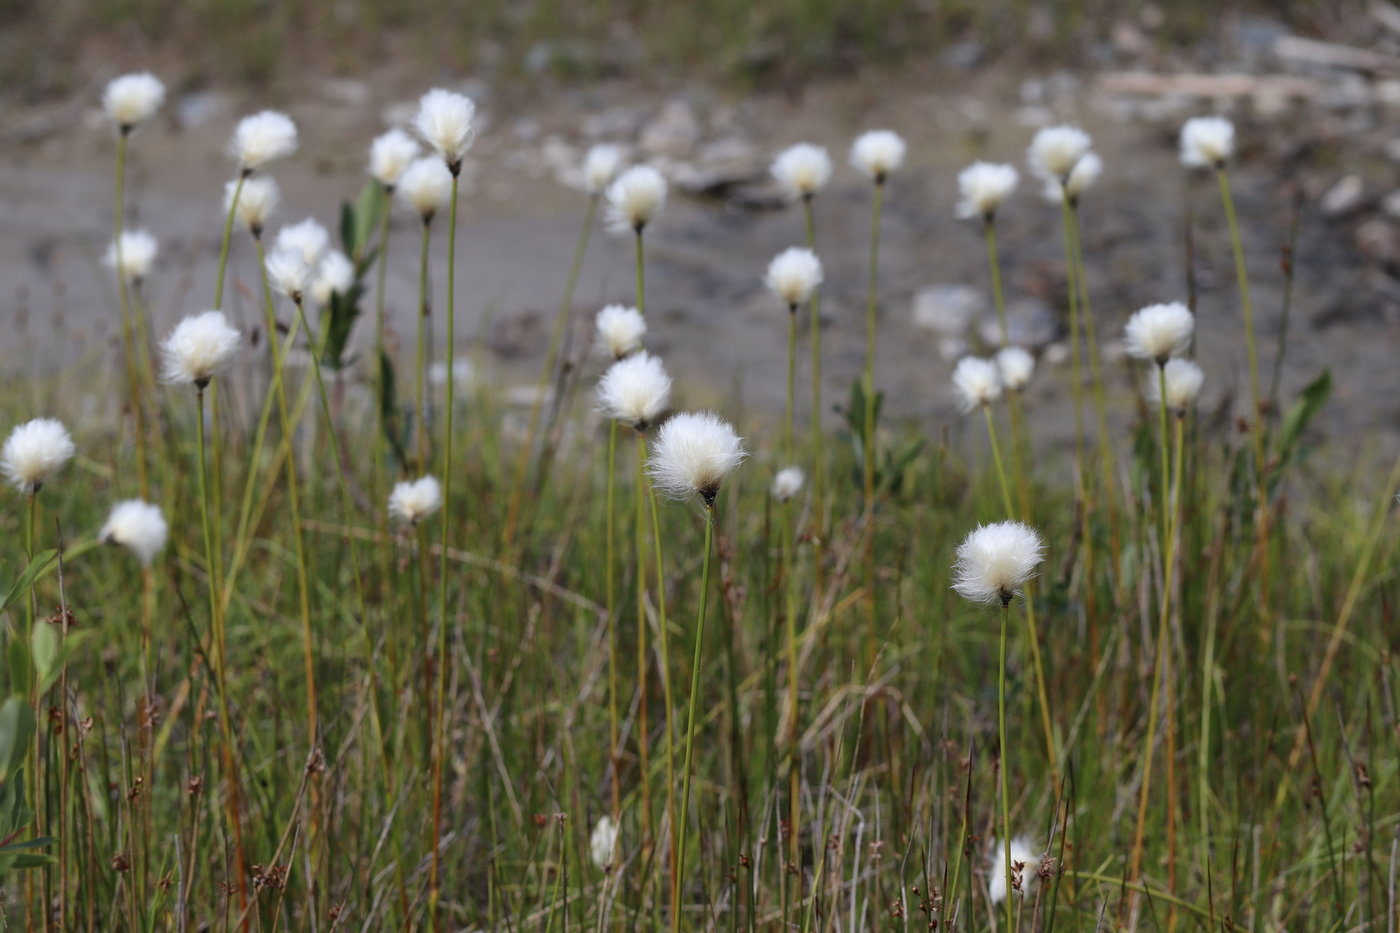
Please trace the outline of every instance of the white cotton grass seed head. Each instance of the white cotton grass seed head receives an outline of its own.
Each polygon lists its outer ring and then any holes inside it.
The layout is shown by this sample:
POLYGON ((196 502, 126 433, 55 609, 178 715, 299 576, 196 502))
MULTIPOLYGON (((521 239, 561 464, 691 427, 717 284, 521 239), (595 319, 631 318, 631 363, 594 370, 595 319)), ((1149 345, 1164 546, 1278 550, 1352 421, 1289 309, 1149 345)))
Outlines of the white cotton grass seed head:
POLYGON ((643 350, 614 363, 600 379, 597 389, 598 411, 607 417, 630 425, 638 431, 645 431, 669 406, 672 383, 660 358, 652 356, 643 350))
POLYGON ((106 85, 103 96, 103 108, 107 117, 124 133, 152 117, 164 103, 166 91, 162 82, 149 72, 122 75, 112 80, 106 85))
POLYGON ((995 360, 1003 386, 1009 391, 1020 392, 1027 386, 1034 372, 1035 360, 1031 353, 1019 346, 1008 346, 1000 350, 996 355, 995 360))
POLYGON ((887 177, 903 165, 907 149, 905 142, 897 133, 889 130, 876 130, 863 133, 853 143, 850 156, 852 166, 878 184, 883 184, 887 177))
POLYGON ((310 289, 311 296, 319 307, 329 307, 334 294, 346 295, 355 282, 355 268, 353 262, 343 253, 338 250, 331 250, 323 257, 316 270, 310 289))
POLYGON ((240 348, 241 337, 238 331, 230 326, 224 314, 216 309, 187 317, 178 324, 162 344, 164 362, 162 380, 172 384, 193 384, 201 390, 231 363, 240 348))
POLYGON ((269 281, 273 289, 295 302, 300 302, 311 283, 313 274, 312 267, 306 263, 301 252, 293 248, 279 247, 274 248, 266 257, 265 266, 269 281))
POLYGON ((326 228, 313 218, 308 217, 300 222, 282 227, 279 231, 274 242, 274 249, 297 252, 308 267, 316 267, 330 247, 330 235, 326 228))
POLYGON ((953 589, 961 596, 973 602, 1006 607, 1033 575, 1043 556, 1043 546, 1039 533, 1019 521, 1005 521, 977 527, 958 547, 953 572, 953 589))
POLYGON ((1186 121, 1182 128, 1180 136, 1180 155, 1182 163, 1188 167, 1219 167, 1233 155, 1235 147, 1235 130, 1232 122, 1224 117, 1211 116, 1193 118, 1186 121))
POLYGON ((1169 358, 1183 353, 1188 349, 1194 329, 1194 316, 1184 304, 1177 302, 1148 305, 1132 315, 1125 327, 1125 351, 1135 358, 1156 361, 1159 365, 1165 365, 1169 358))
POLYGON ((149 567, 158 553, 164 548, 168 538, 168 526, 159 506, 140 499, 120 501, 114 505, 106 522, 97 538, 104 543, 120 545, 128 549, 139 561, 143 567, 149 567))
POLYGON ((620 832, 620 827, 610 816, 604 815, 599 819, 590 835, 590 857, 596 868, 606 872, 612 870, 616 847, 620 832))
POLYGON ((801 468, 796 466, 790 466, 779 471, 775 476, 771 489, 772 495, 781 502, 788 502, 800 493, 805 481, 805 474, 801 468))
POLYGON ((453 176, 459 171, 462 162, 474 139, 475 103, 465 95, 438 88, 425 93, 420 99, 419 109, 414 120, 414 128, 428 145, 442 160, 453 176))
POLYGON ((1162 399, 1162 382, 1165 381, 1165 395, 1167 407, 1182 417, 1195 402, 1204 381, 1204 372, 1198 364, 1186 358, 1173 358, 1167 362, 1160 372, 1152 372, 1146 382, 1146 393, 1149 400, 1156 403, 1162 399))
MULTIPOLYGON (((1018 893, 1023 897, 1029 894, 1039 878, 1040 855, 1033 849, 1029 837, 1016 837, 1010 841, 1010 851, 1012 874, 1019 877, 1021 887, 1018 893), (1015 870, 1017 862, 1023 866, 1019 871, 1015 870)), ((1006 845, 1002 839, 995 839, 988 876, 989 894, 992 903, 999 903, 1007 897, 1007 876, 1006 845)))
POLYGON ((765 284, 793 311, 809 299, 813 291, 823 280, 823 270, 819 259, 809 248, 793 247, 782 251, 771 261, 764 279, 765 284))
POLYGON ((435 215, 446 208, 451 201, 452 191, 452 175, 440 158, 424 157, 413 161, 404 171, 396 188, 397 196, 403 204, 418 214, 425 224, 429 223, 435 215))
POLYGON ((225 187, 224 212, 234 209, 236 220, 256 238, 260 237, 268 221, 280 202, 280 191, 274 179, 266 175, 245 179, 240 187, 239 180, 228 181, 225 187), (232 203, 236 195, 237 204, 232 203))
POLYGON ((788 197, 793 199, 813 197, 825 187, 832 175, 832 163, 827 150, 823 147, 808 143, 799 143, 786 149, 778 155, 771 167, 770 171, 788 197))
POLYGON ((639 232, 653 221, 665 204, 667 192, 667 182, 660 172, 651 166, 639 165, 627 169, 608 186, 606 193, 608 227, 615 232, 639 232))
POLYGON ((708 507, 712 507, 719 489, 746 457, 741 439, 730 424, 712 412, 689 412, 676 415, 661 425, 648 465, 655 488, 670 498, 687 501, 698 494, 708 507))
POLYGON ((591 147, 586 154, 582 166, 582 175, 584 188, 589 197, 601 197, 621 170, 623 159, 623 153, 620 147, 610 144, 598 144, 591 147))
POLYGON ((415 481, 402 481, 396 484, 391 492, 388 502, 388 511, 390 516, 408 525, 415 525, 439 510, 442 504, 441 488, 438 480, 432 476, 425 476, 415 481))
POLYGON ((14 428, 0 450, 0 468, 6 477, 16 488, 25 493, 37 493, 46 481, 72 458, 75 452, 75 445, 68 431, 60 421, 50 418, 38 418, 24 423, 14 428))
POLYGON ((230 151, 244 173, 251 173, 271 162, 294 154, 298 147, 298 135, 296 126, 286 114, 270 109, 241 119, 237 126, 230 144, 230 151))
POLYGON ((1077 163, 1065 181, 1050 176, 1045 178, 1044 196, 1047 202, 1058 205, 1066 195, 1072 204, 1077 203, 1084 193, 1095 184, 1103 172, 1104 164, 1100 156, 1091 151, 1085 154, 1077 163))
POLYGON ((115 271, 129 283, 141 282, 145 279, 153 266, 158 253, 158 242, 154 236, 143 230, 125 230, 108 248, 103 260, 104 264, 115 271))
POLYGON ((645 320, 637 309, 614 304, 606 306, 598 312, 595 321, 595 347, 599 353, 616 360, 624 358, 640 349, 646 330, 645 320))
POLYGON ((961 199, 956 210, 957 216, 963 219, 979 217, 990 219, 1016 188, 1020 176, 1012 165, 988 163, 979 161, 964 169, 957 177, 961 199))
POLYGON ((421 155, 421 148, 418 142, 402 129, 395 127, 378 136, 372 141, 369 152, 368 173, 389 190, 395 188, 404 172, 412 162, 421 155))
POLYGON ((1064 181, 1068 178, 1079 161, 1090 150, 1091 142, 1089 135, 1079 128, 1067 125, 1042 128, 1037 132, 1028 151, 1028 161, 1036 174, 1064 181))
POLYGON ((998 364, 991 360, 968 356, 960 360, 954 370, 953 377, 953 384, 960 408, 963 413, 969 413, 981 406, 990 404, 1000 397, 1003 387, 998 364))

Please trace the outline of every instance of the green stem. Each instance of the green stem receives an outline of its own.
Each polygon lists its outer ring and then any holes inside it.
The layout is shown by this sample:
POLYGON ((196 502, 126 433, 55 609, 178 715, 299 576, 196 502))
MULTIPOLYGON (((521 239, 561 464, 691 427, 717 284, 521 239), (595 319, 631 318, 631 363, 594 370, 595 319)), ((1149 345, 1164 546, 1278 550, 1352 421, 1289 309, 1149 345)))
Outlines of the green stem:
POLYGON ((1071 332, 1072 381, 1076 434, 1076 464, 1079 498, 1084 499, 1084 424, 1083 419, 1079 297, 1080 285, 1076 271, 1072 212, 1067 193, 1061 195, 1062 221, 1064 231, 1071 332))
POLYGON ((237 207, 248 173, 244 172, 238 178, 225 220, 216 279, 215 296, 213 306, 213 310, 221 310, 224 281, 231 242, 232 233, 237 207))
POLYGON ((783 516, 784 589, 786 598, 785 617, 788 663, 788 717, 786 728, 789 780, 789 812, 791 849, 789 856, 794 865, 800 865, 800 792, 798 729, 799 715, 797 633, 797 594, 794 561, 793 501, 789 499, 781 505, 783 516))
MULTIPOLYGON (((820 291, 814 290, 809 302, 810 316, 811 385, 812 403, 810 426, 813 454, 812 466, 813 482, 812 514, 816 531, 815 538, 814 580, 816 589, 820 591, 824 521, 824 472, 823 453, 820 314, 820 291)), ((816 249, 812 197, 808 196, 803 198, 805 232, 807 247, 815 253, 816 249)))
POLYGON ((785 455, 786 465, 790 466, 794 464, 794 410, 796 359, 797 307, 794 303, 790 308, 789 321, 785 435, 785 455))
POLYGON ((865 411, 863 439, 864 470, 863 474, 865 506, 867 510, 873 509, 874 495, 874 474, 875 398, 874 379, 876 340, 876 314, 878 271, 879 237, 884 187, 883 179, 876 181, 873 209, 869 264, 869 275, 867 301, 866 348, 863 376, 864 380, 865 411))
POLYGON ((1227 172, 1222 162, 1217 168, 1217 177, 1230 233, 1240 295, 1250 373, 1250 383, 1256 425, 1261 421, 1261 392, 1258 368, 1258 361, 1249 284, 1242 243, 1227 172))
POLYGON ((638 226, 635 233, 636 275, 636 306, 639 313, 644 317, 644 292, 643 233, 644 227, 638 226))
POLYGON ((680 889, 683 884, 686 852, 686 840, 691 789, 693 753, 700 675, 703 654, 702 650, 713 537, 714 511, 712 503, 706 503, 705 530, 701 588, 697 619, 687 724, 687 734, 684 759, 682 801, 677 848, 677 883, 672 896, 672 932, 678 933, 680 926, 680 889))
POLYGON ((116 263, 124 353, 129 387, 129 399, 134 420, 136 464, 140 497, 149 502, 149 487, 147 471, 142 393, 138 371, 138 357, 135 350, 130 301, 130 284, 125 271, 122 238, 124 223, 124 174, 129 134, 129 130, 123 126, 120 131, 116 155, 114 198, 114 237, 113 246, 116 263))
MULTIPOLYGON (((428 291, 428 262, 431 226, 429 218, 424 221, 422 229, 420 261, 415 384, 415 399, 416 431, 418 454, 418 471, 421 475, 427 472, 428 454, 428 431, 425 384, 427 364, 426 330, 430 313, 430 301, 428 291)), ((448 360, 447 379, 449 383, 453 380, 452 361, 448 360)))
POLYGON ((994 225, 994 215, 989 213, 984 217, 984 228, 995 304, 998 320, 1001 344, 1004 349, 1010 345, 1003 290, 994 225))
POLYGON ((1006 726, 1006 674, 1009 601, 1003 600, 1003 610, 1000 633, 998 693, 999 769, 1003 833, 1002 837, 1006 890, 1006 931, 1013 930, 1013 898, 1011 857, 1010 853, 1011 827, 1009 816, 1008 753, 1006 726))
POLYGON ((1113 493, 1114 459, 1107 422, 1105 385, 1089 290, 1087 286, 1087 276, 1077 202, 1072 202, 1069 220, 1073 245, 1079 306, 1087 347, 1094 397, 1101 475, 1104 486, 1102 494, 1107 500, 1110 524, 1116 528, 1116 507, 1113 493))
POLYGON ((615 824, 620 825, 619 741, 617 704, 618 692, 616 654, 619 646, 616 633, 615 566, 615 465, 618 422, 610 418, 608 449, 606 499, 606 592, 609 648, 609 699, 611 780, 613 804, 612 814, 615 824))
MULTIPOLYGON (((669 651, 668 619, 666 602, 662 539, 660 534, 658 508, 655 494, 648 488, 656 571, 661 660, 661 676, 663 691, 666 744, 667 801, 668 829, 670 836, 670 872, 673 891, 677 883, 675 783, 675 761, 673 715, 674 708, 669 651)), ((639 435, 641 455, 644 460, 647 452, 645 436, 639 435)))
POLYGON ((376 275, 375 330, 375 357, 372 364, 374 374, 375 402, 379 429, 375 437, 373 475, 375 482, 376 502, 381 499, 380 493, 383 487, 379 482, 386 453, 388 423, 383 404, 385 387, 384 367, 387 354, 386 341, 385 302, 387 271, 391 227, 390 222, 391 208, 393 201, 393 186, 383 186, 384 203, 382 212, 376 275))
POLYGON ((1008 519, 1014 519, 1017 514, 1012 504, 1009 486, 1007 482, 996 434, 995 426, 990 404, 983 403, 981 407, 984 413, 996 470, 1002 495, 1004 509, 1008 519))

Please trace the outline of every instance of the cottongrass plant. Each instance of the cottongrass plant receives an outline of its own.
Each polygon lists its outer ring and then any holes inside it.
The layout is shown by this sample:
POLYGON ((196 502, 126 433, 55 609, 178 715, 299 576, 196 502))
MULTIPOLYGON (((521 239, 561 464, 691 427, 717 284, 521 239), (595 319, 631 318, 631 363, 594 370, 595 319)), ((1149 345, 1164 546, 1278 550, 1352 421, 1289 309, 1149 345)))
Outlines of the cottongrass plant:
POLYGON ((955 212, 962 219, 980 218, 983 224, 1002 348, 1010 344, 995 233, 995 217, 999 208, 1014 191, 1018 181, 1018 174, 1013 166, 978 161, 965 169, 957 176, 961 199, 955 212))
POLYGON ((432 221, 451 203, 455 203, 454 192, 455 181, 442 159, 425 157, 412 162, 402 174, 396 190, 400 201, 418 216, 421 224, 421 237, 419 271, 419 291, 414 391, 415 407, 415 429, 419 467, 425 467, 428 461, 428 421, 425 378, 427 369, 427 330, 431 316, 428 276, 429 247, 432 221))
POLYGON ((988 876, 988 889, 989 899, 992 904, 998 904, 1007 898, 1010 891, 1024 898, 1029 895, 1039 878, 1036 872, 1040 859, 1026 836, 1012 838, 1008 844, 1004 844, 1002 839, 994 839, 991 863, 988 876))
POLYGON ((135 557, 141 566, 142 591, 141 630, 142 635, 141 670, 144 695, 148 705, 153 701, 155 687, 151 674, 151 626, 154 613, 154 582, 152 564, 155 558, 166 546, 169 535, 168 524, 160 507, 140 499, 119 501, 113 507, 106 522, 98 533, 98 541, 123 547, 135 557))
POLYGON ((652 166, 638 165, 623 171, 606 189, 607 210, 606 219, 609 229, 616 233, 632 232, 635 236, 636 258, 636 306, 639 312, 645 314, 644 285, 643 236, 645 229, 653 223, 665 204, 668 189, 666 178, 652 166))
MULTIPOLYGON (((238 167, 238 177, 231 183, 226 202, 226 217, 215 287, 214 310, 222 308, 223 285, 234 219, 238 212, 243 189, 253 174, 270 163, 294 154, 298 147, 298 132, 291 118, 277 111, 267 110, 244 118, 238 123, 229 144, 229 151, 238 167)), ((247 220, 250 231, 262 224, 247 220)))

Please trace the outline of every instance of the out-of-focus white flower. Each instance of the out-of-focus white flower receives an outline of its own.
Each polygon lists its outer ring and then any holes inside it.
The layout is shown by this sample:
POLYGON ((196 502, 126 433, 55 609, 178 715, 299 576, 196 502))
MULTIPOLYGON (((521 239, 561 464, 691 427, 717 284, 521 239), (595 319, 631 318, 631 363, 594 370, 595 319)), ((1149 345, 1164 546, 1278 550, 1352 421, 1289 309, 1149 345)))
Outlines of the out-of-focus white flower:
POLYGON ((285 226, 280 229, 274 242, 274 250, 297 252, 308 267, 315 268, 329 248, 330 238, 327 229, 313 218, 308 217, 301 222, 285 226))
POLYGON ((653 221, 664 205, 667 193, 667 183, 661 173, 651 166, 639 165, 627 169, 609 185, 606 192, 607 208, 607 225, 615 232, 641 231, 645 226, 653 221))
POLYGON ((1063 125, 1041 129, 1036 134, 1028 151, 1028 159, 1034 174, 1063 180, 1067 179, 1081 158, 1090 151, 1091 141, 1089 135, 1077 127, 1063 125))
POLYGON ((776 474, 772 486, 772 495, 781 502, 788 502, 799 493, 804 485, 805 477, 804 471, 800 467, 790 466, 781 470, 776 474))
POLYGON ((878 184, 882 184, 888 176, 902 166, 906 153, 906 144, 898 134, 889 130, 875 130, 863 133, 854 141, 850 155, 850 162, 855 168, 878 184))
POLYGON ((421 154, 421 149, 417 141, 401 129, 395 127, 373 139, 369 152, 368 173, 388 189, 394 189, 406 169, 421 154))
POLYGON ((431 476, 425 476, 415 481, 403 481, 395 484, 388 501, 388 511, 390 516, 410 525, 415 525, 425 518, 438 511, 442 503, 441 488, 437 479, 431 476))
POLYGON ((212 378, 228 366, 240 348, 241 340, 239 332, 231 327, 222 311, 210 310, 184 318, 162 344, 164 358, 163 381, 174 384, 192 384, 202 390, 212 378))
POLYGON ((792 311, 807 300, 813 291, 823 281, 823 271, 819 259, 811 250, 800 247, 792 247, 781 252, 770 262, 764 282, 792 311))
POLYGON ((1019 177, 1015 167, 1005 164, 996 164, 978 161, 965 169, 958 176, 959 191, 962 199, 957 206, 957 216, 964 219, 979 217, 990 219, 1015 189, 1019 177))
POLYGON ((260 237, 269 218, 280 202, 280 192, 274 179, 266 176, 243 179, 241 187, 238 179, 226 182, 224 204, 224 212, 234 209, 236 220, 256 238, 260 237), (238 202, 234 205, 233 200, 236 195, 238 202))
POLYGON ((331 302, 333 293, 347 294, 354 283, 355 277, 354 264, 345 254, 337 250, 332 250, 323 257, 317 269, 310 290, 313 299, 318 306, 327 307, 331 302))
POLYGON ((38 418, 24 423, 13 429, 0 452, 0 468, 8 480, 22 492, 37 493, 44 483, 74 456, 75 446, 70 434, 60 421, 50 418, 38 418))
POLYGON ((244 173, 253 172, 272 161, 289 156, 298 149, 298 136, 296 126, 287 115, 276 111, 267 110, 244 118, 238 124, 230 144, 230 151, 244 173))
POLYGON ((1039 533, 1019 521, 1004 521, 978 527, 958 546, 953 573, 953 589, 965 598, 973 602, 1007 606, 1033 574, 1043 558, 1043 547, 1039 533))
POLYGON ((120 545, 132 552, 144 567, 149 567, 154 558, 165 545, 168 537, 168 526, 159 506, 139 499, 119 501, 114 505, 107 521, 97 537, 103 542, 120 545))
POLYGON ((771 173, 789 198, 810 198, 824 188, 832 175, 832 163, 827 150, 823 147, 807 143, 799 143, 788 148, 778 155, 771 167, 771 173))
POLYGON ((467 152, 471 147, 474 137, 475 106, 472 100, 464 95, 439 88, 431 90, 421 97, 419 110, 414 120, 414 126, 419 134, 444 162, 451 174, 456 175, 467 152))
POLYGON ((995 357, 1002 383, 1009 391, 1018 392, 1024 389, 1033 374, 1035 362, 1033 356, 1023 348, 1016 346, 1009 346, 1001 349, 995 357))
POLYGON ((110 245, 104 257, 104 264, 113 269, 128 282, 139 282, 145 279, 153 265, 158 252, 158 245, 155 237, 143 230, 131 230, 122 232, 119 238, 110 245))
POLYGON ((103 97, 103 107, 107 116, 124 133, 153 116, 163 104, 165 97, 165 88, 162 82, 149 72, 121 75, 107 83, 103 97))
POLYGON ((1224 117, 1198 117, 1187 120, 1182 128, 1180 136, 1180 155, 1182 163, 1188 167, 1218 167, 1232 156, 1235 148, 1235 133, 1233 123, 1224 117))
POLYGON ((1003 388, 998 364, 993 361, 970 356, 962 358, 955 368, 952 378, 960 409, 966 414, 981 406, 990 404, 1000 397, 1003 388))
POLYGON ((425 224, 429 223, 436 214, 448 206, 452 193, 452 175, 440 159, 425 157, 413 161, 404 171, 395 190, 401 202, 419 214, 425 224))
POLYGON ((621 359, 639 350, 647 327, 644 318, 637 309, 614 304, 606 306, 598 312, 595 321, 596 338, 595 345, 598 351, 615 359, 621 359))
POLYGON ((1071 203, 1077 203, 1080 198, 1100 178, 1104 167, 1102 159, 1092 151, 1087 153, 1078 161, 1067 179, 1063 181, 1053 177, 1045 177, 1044 197, 1050 203, 1059 204, 1066 195, 1071 203))
POLYGON ((582 174, 585 191, 591 196, 597 197, 603 194, 621 169, 623 158, 622 150, 618 146, 609 144, 597 144, 589 149, 583 161, 582 174))
POLYGON ((746 457, 741 439, 730 424, 711 412, 680 413, 663 424, 659 432, 648 464, 655 488, 672 499, 687 500, 698 494, 708 507, 712 507, 720 487, 746 457))
MULTIPOLYGON (((452 361, 451 369, 455 387, 462 389, 471 388, 475 382, 475 371, 472 361, 466 357, 457 357, 452 361)), ((445 361, 436 361, 429 366, 428 379, 430 384, 436 387, 444 386, 447 381, 448 367, 445 361)))
MULTIPOLYGON (((1040 856, 1032 849, 1030 840, 1025 837, 1015 837, 1010 842, 1012 876, 1020 881, 1021 887, 1019 894, 1023 897, 1030 893, 1039 878, 1038 871, 1040 856), (1022 867, 1017 869, 1017 863, 1022 867)), ((988 878, 990 899, 992 903, 999 903, 1007 897, 1007 875, 1006 846, 1002 840, 996 839, 994 845, 988 878)))
POLYGON ((613 363, 600 380, 597 388, 598 410, 607 417, 629 424, 639 431, 645 431, 669 406, 672 383, 660 358, 651 356, 644 350, 613 363))
POLYGON ((619 825, 606 815, 598 820, 590 836, 590 857, 596 867, 605 872, 610 871, 613 866, 616 846, 620 831, 619 825))
POLYGON ((280 246, 273 249, 268 255, 265 262, 266 270, 272 288, 298 304, 311 283, 313 272, 299 250, 280 246))
POLYGON ((1165 380, 1165 395, 1167 407, 1182 416, 1196 400, 1204 380, 1204 373, 1200 366, 1193 361, 1182 358, 1172 358, 1156 373, 1152 373, 1146 383, 1146 391, 1149 401, 1158 402, 1162 399, 1162 384, 1165 380))
POLYGON ((1185 352, 1190 343, 1194 328, 1194 317, 1186 305, 1177 302, 1146 306, 1135 313, 1125 325, 1125 349, 1128 354, 1137 358, 1156 361, 1160 365, 1165 365, 1169 358, 1185 352))

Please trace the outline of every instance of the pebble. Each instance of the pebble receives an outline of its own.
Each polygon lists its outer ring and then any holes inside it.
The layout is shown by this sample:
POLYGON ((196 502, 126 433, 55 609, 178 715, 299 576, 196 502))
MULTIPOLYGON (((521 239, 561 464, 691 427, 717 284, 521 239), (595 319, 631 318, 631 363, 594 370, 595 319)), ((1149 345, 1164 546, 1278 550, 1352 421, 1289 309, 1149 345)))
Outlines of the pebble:
POLYGON ((986 312, 991 303, 985 293, 974 287, 961 284, 934 284, 922 288, 914 295, 911 313, 912 322, 915 326, 930 330, 944 337, 960 337, 965 335, 974 320, 986 312))

